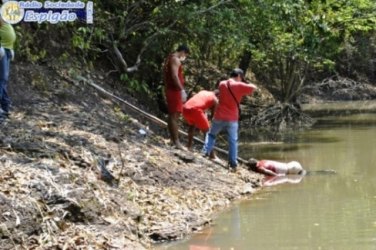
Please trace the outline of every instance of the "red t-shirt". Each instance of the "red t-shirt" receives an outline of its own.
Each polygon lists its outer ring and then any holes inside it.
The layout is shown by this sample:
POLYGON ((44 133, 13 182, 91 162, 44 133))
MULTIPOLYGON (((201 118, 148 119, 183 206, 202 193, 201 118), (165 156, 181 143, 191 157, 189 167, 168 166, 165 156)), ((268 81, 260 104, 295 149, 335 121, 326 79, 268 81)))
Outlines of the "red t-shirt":
POLYGON ((212 107, 217 99, 214 92, 210 91, 202 90, 191 98, 185 103, 183 107, 186 109, 199 109, 204 111, 212 107))
MULTIPOLYGON (((167 58, 164 65, 164 78, 165 86, 167 90, 180 91, 174 84, 171 69, 171 60, 174 55, 175 54, 170 54, 167 58)), ((180 65, 178 71, 178 77, 180 82, 183 87, 185 82, 184 78, 183 69, 182 65, 180 65)))
POLYGON ((256 87, 255 85, 241 82, 237 82, 232 79, 223 81, 219 83, 219 103, 217 107, 216 111, 214 115, 214 119, 224 121, 230 121, 228 122, 238 121, 239 117, 238 112, 238 106, 230 92, 227 86, 227 82, 229 82, 229 86, 238 103, 240 103, 243 96, 251 94, 256 87))

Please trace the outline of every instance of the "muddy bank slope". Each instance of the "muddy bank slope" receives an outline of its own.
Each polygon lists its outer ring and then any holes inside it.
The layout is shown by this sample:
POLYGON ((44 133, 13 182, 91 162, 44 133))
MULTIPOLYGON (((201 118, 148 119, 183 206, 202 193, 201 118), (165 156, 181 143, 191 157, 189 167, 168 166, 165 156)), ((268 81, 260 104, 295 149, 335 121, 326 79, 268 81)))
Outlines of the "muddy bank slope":
MULTIPOLYGON (((26 248, 31 249, 135 249, 150 248, 155 241, 179 239, 209 223, 215 213, 222 210, 234 200, 248 196, 260 186, 261 176, 242 169, 238 174, 230 173, 222 166, 209 161, 198 153, 186 154, 169 148, 164 130, 129 112, 126 108, 99 94, 92 88, 81 83, 76 85, 62 79, 61 74, 69 74, 69 70, 60 67, 59 70, 34 65, 32 71, 29 65, 18 64, 14 66, 12 73, 11 92, 14 104, 13 116, 0 126, 0 164, 2 172, 0 179, 0 249, 26 248), (146 134, 140 132, 141 128, 146 134)), ((98 83, 102 83, 103 76, 85 75, 98 83)), ((112 89, 107 85, 102 85, 122 96, 120 92, 112 89)))

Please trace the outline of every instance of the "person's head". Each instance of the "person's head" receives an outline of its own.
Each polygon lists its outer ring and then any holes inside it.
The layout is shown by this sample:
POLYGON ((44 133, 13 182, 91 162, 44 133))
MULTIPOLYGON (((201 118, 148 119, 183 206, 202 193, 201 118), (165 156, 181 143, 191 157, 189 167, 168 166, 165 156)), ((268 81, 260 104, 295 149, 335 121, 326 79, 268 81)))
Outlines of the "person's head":
POLYGON ((187 45, 181 44, 183 45, 179 45, 176 51, 176 53, 177 53, 180 60, 183 61, 184 61, 190 52, 189 47, 187 45))
POLYGON ((287 174, 292 174, 299 175, 304 173, 304 171, 300 163, 296 161, 294 161, 287 163, 288 165, 288 169, 287 174))
POLYGON ((253 170, 257 169, 257 166, 258 160, 253 158, 250 158, 246 164, 249 168, 249 169, 253 170))
POLYGON ((230 74, 230 77, 237 81, 239 81, 246 82, 244 78, 244 72, 243 70, 239 68, 236 68, 232 70, 230 74))

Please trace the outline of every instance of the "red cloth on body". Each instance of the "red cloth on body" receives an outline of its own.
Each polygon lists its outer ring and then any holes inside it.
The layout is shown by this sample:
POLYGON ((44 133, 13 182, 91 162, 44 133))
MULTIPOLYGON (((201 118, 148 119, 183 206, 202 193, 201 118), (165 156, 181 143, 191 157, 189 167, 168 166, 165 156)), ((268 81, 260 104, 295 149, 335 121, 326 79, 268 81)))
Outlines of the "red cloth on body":
POLYGON ((166 99, 168 111, 169 114, 178 113, 182 113, 183 105, 181 94, 181 90, 177 91, 166 89, 165 88, 166 99))
POLYGON ((257 163, 257 168, 262 168, 267 169, 277 174, 286 174, 288 169, 288 167, 286 163, 279 162, 270 160, 262 160, 257 163))
MULTIPOLYGON (((175 54, 170 54, 167 58, 165 62, 164 69, 163 68, 164 74, 165 92, 168 111, 169 114, 178 113, 182 113, 182 109, 183 105, 181 95, 181 90, 174 85, 173 76, 171 68, 171 60, 174 55, 175 54)), ((184 79, 183 68, 181 64, 178 70, 178 77, 181 84, 184 88, 184 79)))
POLYGON ((219 84, 219 103, 215 113, 214 118, 216 120, 233 122, 234 121, 238 121, 239 117, 237 103, 236 103, 227 86, 227 82, 229 82, 229 86, 238 103, 240 103, 243 96, 248 95, 252 93, 254 89, 254 85, 249 84, 241 82, 237 82, 232 79, 227 80, 223 81, 219 84))
POLYGON ((183 105, 183 116, 189 125, 194 126, 199 129, 203 131, 207 131, 210 127, 208 119, 204 111, 212 107, 215 103, 217 99, 214 93, 215 92, 203 90, 196 94, 183 105))

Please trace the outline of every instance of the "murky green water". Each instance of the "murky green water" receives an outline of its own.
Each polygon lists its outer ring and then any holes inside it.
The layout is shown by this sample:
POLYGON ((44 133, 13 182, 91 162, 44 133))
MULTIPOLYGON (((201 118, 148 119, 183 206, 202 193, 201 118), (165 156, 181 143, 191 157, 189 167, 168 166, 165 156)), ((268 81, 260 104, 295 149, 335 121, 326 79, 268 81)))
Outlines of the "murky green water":
POLYGON ((359 114, 345 117, 329 117, 320 121, 315 129, 295 135, 289 143, 259 146, 250 146, 242 145, 243 157, 248 157, 247 153, 258 158, 276 159, 281 161, 298 160, 306 169, 311 170, 333 169, 337 171, 337 175, 313 175, 304 177, 299 183, 288 183, 267 187, 249 201, 243 202, 220 215, 215 221, 215 225, 183 242, 171 245, 170 249, 210 250, 223 249, 321 249, 376 249, 376 114, 359 114))

